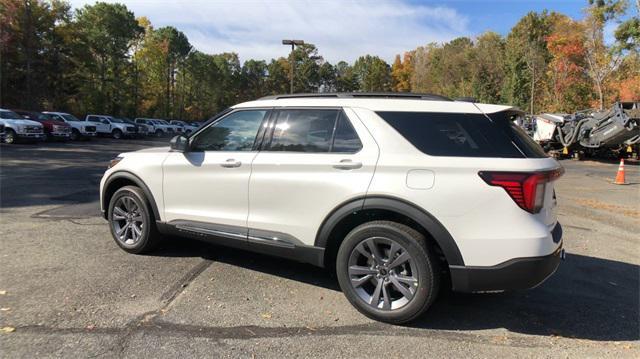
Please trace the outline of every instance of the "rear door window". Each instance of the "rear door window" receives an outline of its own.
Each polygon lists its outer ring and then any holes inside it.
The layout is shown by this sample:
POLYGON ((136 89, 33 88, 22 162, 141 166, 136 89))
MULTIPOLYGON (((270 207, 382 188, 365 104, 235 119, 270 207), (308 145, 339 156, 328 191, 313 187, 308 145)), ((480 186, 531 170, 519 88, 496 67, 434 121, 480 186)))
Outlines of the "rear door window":
POLYGON ((331 152, 344 153, 355 153, 362 149, 362 144, 355 130, 344 112, 341 112, 338 118, 331 152))
POLYGON ((532 158, 547 157, 534 141, 522 138, 523 134, 516 125, 512 123, 506 113, 489 118, 483 114, 445 113, 425 112, 377 112, 378 115, 388 123, 419 150, 426 154, 436 156, 479 157, 516 158, 534 157, 532 158))
POLYGON ((274 151, 307 152, 319 153, 329 152, 331 148, 333 138, 333 134, 339 112, 341 111, 333 109, 292 109, 288 110, 280 110, 277 117, 273 131, 272 138, 267 150, 274 151))

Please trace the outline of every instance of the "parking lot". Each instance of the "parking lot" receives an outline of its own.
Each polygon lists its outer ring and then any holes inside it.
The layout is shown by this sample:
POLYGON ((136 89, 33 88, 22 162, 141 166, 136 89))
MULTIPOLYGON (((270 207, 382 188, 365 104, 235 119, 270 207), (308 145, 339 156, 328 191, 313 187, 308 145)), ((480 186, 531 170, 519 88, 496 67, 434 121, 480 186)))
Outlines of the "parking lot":
POLYGON ((613 186, 617 163, 561 161, 567 172, 557 185, 560 220, 564 227, 564 245, 568 253, 555 275, 541 286, 530 291, 483 294, 444 293, 424 317, 408 326, 394 326, 371 321, 358 313, 340 293, 336 280, 323 270, 311 266, 179 238, 175 238, 150 256, 129 255, 116 246, 98 209, 98 182, 110 159, 119 153, 146 147, 166 145, 168 140, 123 140, 97 139, 87 142, 0 145, 0 357, 71 356, 77 357, 164 356, 257 357, 400 357, 419 356, 492 357, 496 356, 537 357, 563 356, 582 357, 640 357, 640 318, 640 172, 638 166, 626 166, 628 186, 613 186))

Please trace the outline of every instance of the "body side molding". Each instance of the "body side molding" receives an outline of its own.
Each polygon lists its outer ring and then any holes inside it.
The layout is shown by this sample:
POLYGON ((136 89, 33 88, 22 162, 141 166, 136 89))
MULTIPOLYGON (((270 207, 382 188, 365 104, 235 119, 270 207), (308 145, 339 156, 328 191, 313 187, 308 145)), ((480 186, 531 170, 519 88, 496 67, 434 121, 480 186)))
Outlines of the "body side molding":
POLYGON ((410 218, 414 221, 422 226, 435 240, 442 250, 445 257, 449 265, 454 265, 463 266, 464 262, 461 254, 454 240, 450 234, 446 229, 434 216, 411 203, 404 200, 392 197, 382 196, 367 196, 353 199, 340 205, 335 209, 326 217, 321 226, 316 237, 315 246, 325 248, 330 240, 329 236, 334 227, 342 220, 358 210, 376 209, 392 211, 410 218))

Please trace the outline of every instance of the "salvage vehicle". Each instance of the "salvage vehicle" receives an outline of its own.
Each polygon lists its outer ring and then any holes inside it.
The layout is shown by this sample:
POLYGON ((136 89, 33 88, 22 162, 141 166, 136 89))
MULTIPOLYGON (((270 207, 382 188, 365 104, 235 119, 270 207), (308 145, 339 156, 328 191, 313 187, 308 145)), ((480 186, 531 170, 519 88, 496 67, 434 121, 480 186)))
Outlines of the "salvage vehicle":
POLYGON ((64 141, 69 140, 72 131, 70 125, 62 121, 56 119, 50 115, 33 111, 17 110, 12 110, 27 119, 34 121, 40 122, 43 126, 46 138, 51 141, 56 140, 64 141))
POLYGON ((188 135, 198 129, 198 126, 196 126, 190 123, 184 122, 186 121, 176 120, 171 120, 169 123, 172 125, 177 126, 182 129, 181 133, 182 132, 188 135))
POLYGON ((100 206, 116 244, 129 253, 150 252, 165 235, 183 236, 305 262, 335 270, 341 289, 351 304, 369 318, 392 323, 404 323, 415 319, 428 309, 445 285, 461 293, 525 289, 537 286, 554 273, 562 256, 562 230, 556 215, 555 181, 563 174, 563 168, 510 119, 523 113, 514 107, 449 100, 441 96, 404 93, 346 93, 273 96, 238 104, 210 120, 190 136, 175 136, 169 146, 119 154, 110 163, 100 182, 100 206))
POLYGON ((92 124, 85 121, 80 120, 74 116, 68 113, 62 112, 54 112, 46 111, 42 113, 49 115, 52 118, 58 121, 65 122, 71 126, 70 140, 89 139, 97 135, 96 126, 92 124))
POLYGON ((28 120, 22 116, 10 110, 4 109, 0 109, 0 123, 4 124, 5 132, 4 142, 8 144, 12 144, 19 140, 23 140, 32 142, 44 140, 45 136, 42 124, 36 121, 28 120))
POLYGON ((136 126, 127 123, 121 120, 108 115, 86 115, 85 121, 94 124, 98 134, 107 135, 115 139, 120 139, 124 137, 135 137, 137 134, 136 126))
POLYGON ((590 110, 580 111, 573 114, 551 114, 547 113, 534 116, 531 128, 533 139, 542 145, 546 151, 556 151, 561 149, 570 150, 576 150, 591 156, 605 155, 611 153, 615 154, 640 142, 640 102, 617 102, 610 109, 603 111, 594 111, 590 110))

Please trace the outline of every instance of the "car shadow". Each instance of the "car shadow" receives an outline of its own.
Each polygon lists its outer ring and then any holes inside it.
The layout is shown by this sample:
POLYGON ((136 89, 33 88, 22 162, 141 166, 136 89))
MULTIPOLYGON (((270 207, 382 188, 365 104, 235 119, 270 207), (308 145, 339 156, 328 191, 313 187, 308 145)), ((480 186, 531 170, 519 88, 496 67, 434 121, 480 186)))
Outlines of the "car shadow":
POLYGON ((141 140, 116 140, 99 138, 88 141, 81 141, 5 144, 0 145, 0 212, 6 209, 20 207, 72 203, 97 202, 99 182, 110 160, 120 153, 143 148, 165 146, 167 141, 141 140))
MULTIPOLYGON (((525 291, 467 294, 442 291, 438 299, 426 314, 408 326, 414 328, 452 330, 479 330, 503 328, 514 333, 584 339, 600 341, 628 341, 640 339, 639 317, 640 289, 640 266, 621 262, 569 253, 555 274, 539 287, 525 291)), ((176 238, 154 253, 153 256, 186 257, 199 257, 321 287, 326 289, 340 291, 337 281, 329 271, 309 265, 235 249, 231 249, 189 239, 176 238)))

